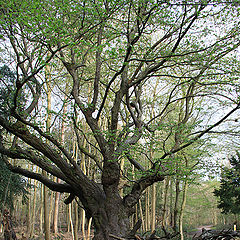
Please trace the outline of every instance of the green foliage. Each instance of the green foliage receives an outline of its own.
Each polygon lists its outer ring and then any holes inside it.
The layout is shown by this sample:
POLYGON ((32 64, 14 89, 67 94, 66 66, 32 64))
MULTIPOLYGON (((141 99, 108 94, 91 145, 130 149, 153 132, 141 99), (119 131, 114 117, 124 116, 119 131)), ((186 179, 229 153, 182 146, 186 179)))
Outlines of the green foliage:
MULTIPOLYGON (((16 90, 15 83, 16 79, 16 75, 8 66, 4 65, 5 66, 0 67, 0 115, 2 115, 6 117, 10 115, 11 108, 13 107, 14 98, 14 94, 16 90)), ((27 94, 23 89, 18 96, 17 101, 18 106, 19 106, 21 110, 23 106, 26 102, 26 100, 27 94)))
POLYGON ((232 156, 229 160, 231 167, 227 168, 227 167, 223 169, 221 176, 221 184, 219 189, 215 189, 214 194, 216 195, 215 196, 219 197, 219 202, 218 207, 223 210, 221 211, 224 213, 228 213, 239 214, 240 212, 240 154, 238 153, 237 152, 236 156, 232 156))
POLYGON ((14 82, 16 78, 14 73, 10 70, 8 66, 4 65, 4 66, 0 68, 0 83, 1 81, 0 88, 0 114, 3 115, 7 115, 8 111, 9 111, 10 103, 13 97, 14 87, 14 82))
POLYGON ((5 206, 12 209, 15 207, 13 205, 15 197, 20 196, 24 197, 23 198, 23 202, 25 202, 27 198, 28 193, 26 189, 27 188, 27 184, 25 180, 20 175, 13 173, 8 169, 6 165, 2 160, 0 157, 0 207, 1 209, 5 206))

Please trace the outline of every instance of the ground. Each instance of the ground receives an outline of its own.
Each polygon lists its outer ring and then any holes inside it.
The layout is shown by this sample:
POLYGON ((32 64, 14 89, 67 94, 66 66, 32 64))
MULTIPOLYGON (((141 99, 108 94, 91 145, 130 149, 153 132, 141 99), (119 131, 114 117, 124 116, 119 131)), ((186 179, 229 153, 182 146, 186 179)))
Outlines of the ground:
POLYGON ((207 230, 211 230, 213 226, 214 225, 202 225, 204 226, 200 226, 196 228, 196 231, 189 232, 188 235, 191 237, 195 236, 196 237, 202 234, 202 230, 204 229, 207 230))
MULTIPOLYGON (((52 234, 51 237, 52 240, 73 240, 71 232, 60 232, 60 233, 56 235, 52 234)), ((27 236, 27 240, 29 236, 30 235, 26 234, 26 227, 16 227, 14 229, 16 233, 17 239, 20 240, 22 239, 22 232, 26 238, 27 236)), ((37 235, 37 234, 30 240, 44 240, 44 236, 42 235, 37 235)), ((0 240, 4 240, 3 233, 1 229, 0 232, 0 240)), ((78 234, 78 239, 83 239, 82 233, 80 231, 78 234)), ((93 231, 91 234, 91 238, 88 240, 92 239, 93 235, 93 231)))

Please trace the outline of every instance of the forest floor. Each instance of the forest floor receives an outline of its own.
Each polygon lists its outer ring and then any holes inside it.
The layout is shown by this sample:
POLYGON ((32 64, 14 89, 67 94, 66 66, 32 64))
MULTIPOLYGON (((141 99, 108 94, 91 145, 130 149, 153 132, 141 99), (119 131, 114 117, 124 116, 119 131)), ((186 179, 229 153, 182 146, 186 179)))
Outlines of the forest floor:
MULTIPOLYGON (((202 229, 209 230, 211 230, 213 226, 214 225, 204 225, 197 227, 195 231, 192 231, 187 233, 188 237, 198 236, 201 235, 202 231, 202 229)), ((71 232, 60 232, 60 233, 56 235, 52 234, 51 239, 54 240, 72 240, 72 236, 71 232)), ((26 233, 26 227, 16 227, 14 229, 16 233, 17 239, 20 240, 22 239, 22 233, 24 233, 24 236, 28 239, 30 240, 29 236, 26 233)), ((44 240, 44 236, 42 235, 36 234, 35 236, 30 239, 32 240, 44 240)), ((82 233, 83 232, 78 232, 78 239, 84 239, 82 233)), ((0 240, 4 240, 3 234, 4 233, 0 232, 0 240)), ((91 240, 93 236, 93 230, 90 237, 91 240)))
MULTIPOLYGON (((29 238, 29 234, 26 233, 26 227, 15 227, 14 230, 16 234, 17 239, 19 240, 24 239, 26 238, 22 238, 22 234, 24 234, 24 237, 28 238, 26 239, 29 240, 44 240, 44 235, 42 234, 37 234, 37 233, 31 238, 29 238)), ((51 240, 72 240, 72 233, 70 232, 60 232, 57 234, 51 234, 51 240)), ((83 236, 82 232, 79 231, 78 234, 78 239, 80 240, 84 239, 83 236)), ((0 231, 0 240, 4 240, 3 232, 0 231)), ((91 240, 93 236, 93 232, 92 230, 90 237, 91 240)))
MULTIPOLYGON (((62 233, 58 235, 54 236, 53 234, 51 237, 52 240, 71 240, 73 239, 71 233, 67 232, 66 233, 62 233)), ((28 240, 44 240, 44 236, 36 235, 34 237, 30 238, 29 239, 27 235, 23 235, 25 236, 23 237, 27 237, 28 240)), ((17 235, 17 239, 20 240, 24 238, 22 238, 21 234, 15 234, 17 235)), ((81 233, 79 233, 78 238, 80 240, 84 239, 83 238, 83 237, 81 233)), ((4 240, 4 238, 2 234, 0 234, 0 240, 4 240)), ((92 239, 93 238, 93 234, 91 237, 90 235, 90 239, 92 239)), ((25 240, 25 238, 24 239, 25 240)))

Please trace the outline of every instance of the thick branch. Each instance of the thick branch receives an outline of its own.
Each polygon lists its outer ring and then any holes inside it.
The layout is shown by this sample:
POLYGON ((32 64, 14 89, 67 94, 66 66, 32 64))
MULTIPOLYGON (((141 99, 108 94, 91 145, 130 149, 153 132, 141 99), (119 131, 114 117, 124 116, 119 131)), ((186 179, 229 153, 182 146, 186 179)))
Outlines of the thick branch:
POLYGON ((163 181, 164 180, 164 176, 163 172, 158 172, 158 169, 154 169, 152 168, 144 173, 144 176, 142 177, 134 184, 130 193, 124 197, 124 203, 127 208, 129 208, 130 212, 129 214, 131 214, 131 208, 137 203, 141 196, 143 191, 149 186, 150 186, 154 183, 159 181, 163 181))
POLYGON ((23 169, 19 167, 15 167, 13 166, 9 169, 13 172, 18 173, 26 177, 33 179, 35 179, 41 182, 51 190, 54 191, 61 192, 65 192, 70 193, 73 191, 70 185, 66 184, 63 184, 57 183, 45 177, 40 174, 36 173, 23 169))
POLYGON ((11 172, 17 173, 29 178, 38 180, 48 187, 50 190, 59 192, 63 192, 72 193, 73 191, 70 185, 65 183, 64 184, 60 183, 57 183, 40 174, 29 171, 18 166, 12 166, 3 155, 2 158, 11 172))
POLYGON ((134 135, 125 140, 124 143, 121 143, 115 152, 115 155, 118 156, 122 154, 124 152, 129 161, 130 162, 138 169, 142 171, 145 171, 144 167, 135 159, 131 156, 129 150, 129 146, 133 145, 138 142, 142 134, 143 133, 139 130, 140 131, 136 131, 134 135))
POLYGON ((134 166, 135 168, 136 166, 136 169, 143 171, 145 171, 144 167, 135 159, 134 159, 132 155, 131 156, 129 152, 128 152, 124 154, 128 157, 127 158, 131 164, 132 163, 134 166))
POLYGON ((25 125, 19 122, 15 123, 17 124, 10 125, 4 118, 0 116, 0 125, 13 134, 23 140, 23 141, 42 153, 43 154, 59 167, 62 171, 64 173, 70 176, 72 175, 72 171, 69 164, 63 159, 59 153, 58 153, 53 149, 46 143, 45 144, 42 140, 30 133, 25 125))
POLYGON ((108 151, 107 144, 105 138, 101 132, 100 127, 99 129, 98 121, 92 117, 92 110, 84 105, 84 104, 79 97, 79 82, 78 75, 76 69, 66 66, 67 69, 71 75, 73 79, 73 86, 72 93, 71 93, 77 105, 80 109, 84 115, 88 124, 92 131, 97 142, 104 156, 105 155, 106 155, 108 151))
POLYGON ((28 160, 34 164, 35 164, 40 167, 40 168, 57 177, 65 181, 67 181, 67 179, 63 173, 55 166, 46 161, 42 158, 39 157, 32 152, 28 151, 26 151, 17 146, 15 148, 11 149, 6 149, 1 142, 0 145, 0 153, 1 153, 13 159, 24 159, 28 160))

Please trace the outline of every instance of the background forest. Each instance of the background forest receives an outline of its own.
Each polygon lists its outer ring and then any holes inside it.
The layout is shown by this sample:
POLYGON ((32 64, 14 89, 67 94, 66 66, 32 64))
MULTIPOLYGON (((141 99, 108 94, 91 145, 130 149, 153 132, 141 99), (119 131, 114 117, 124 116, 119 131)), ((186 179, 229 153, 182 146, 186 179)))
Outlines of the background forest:
MULTIPOLYGON (((18 226, 24 227, 24 237, 46 239, 56 238, 89 239, 90 229, 94 240, 137 239, 136 235, 163 229, 172 233, 180 232, 179 238, 187 238, 186 232, 203 225, 222 225, 229 226, 238 220, 238 211, 231 209, 226 210, 227 202, 220 196, 225 182, 239 189, 238 170, 238 159, 234 163, 232 156, 239 156, 239 114, 240 106, 239 53, 240 39, 239 35, 240 1, 209 1, 109 0, 64 0, 0 1, 0 167, 0 204, 3 218, 5 208, 11 210, 12 221, 18 226), (217 207, 218 199, 221 204, 224 214, 217 207), (67 231, 69 236, 60 234, 67 231)), ((229 199, 238 204, 238 198, 233 194, 229 199)))

